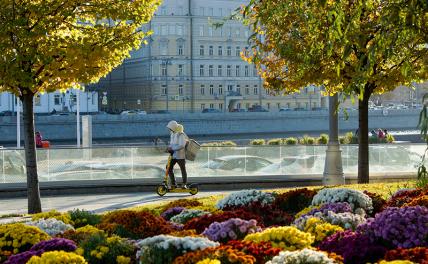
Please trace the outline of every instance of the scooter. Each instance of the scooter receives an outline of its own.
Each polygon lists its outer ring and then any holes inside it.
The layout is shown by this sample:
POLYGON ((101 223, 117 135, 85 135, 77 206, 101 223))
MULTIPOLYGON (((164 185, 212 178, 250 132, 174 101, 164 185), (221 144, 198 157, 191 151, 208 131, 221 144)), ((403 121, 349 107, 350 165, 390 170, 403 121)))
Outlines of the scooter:
POLYGON ((172 159, 172 155, 169 155, 168 161, 167 165, 164 179, 162 184, 158 185, 156 191, 159 196, 163 196, 167 193, 190 193, 191 195, 195 195, 197 194, 199 190, 198 188, 198 184, 194 183, 192 184, 188 184, 188 188, 185 188, 181 185, 174 188, 175 187, 170 188, 168 184, 169 180, 169 176, 168 172, 171 164, 172 159))

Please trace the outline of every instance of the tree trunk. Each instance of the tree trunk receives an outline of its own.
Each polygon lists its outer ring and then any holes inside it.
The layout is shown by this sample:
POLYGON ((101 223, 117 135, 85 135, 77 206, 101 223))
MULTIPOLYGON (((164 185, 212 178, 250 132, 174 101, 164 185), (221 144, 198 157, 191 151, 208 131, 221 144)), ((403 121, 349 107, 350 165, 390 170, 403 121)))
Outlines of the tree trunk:
POLYGON ((359 100, 359 123, 358 140, 359 144, 358 153, 358 183, 369 183, 369 138, 368 133, 369 135, 368 122, 368 105, 371 92, 372 94, 370 84, 366 84, 364 94, 362 100, 359 100))
POLYGON ((25 153, 26 164, 27 182, 28 213, 31 214, 38 213, 42 211, 41 206, 40 194, 37 167, 36 148, 35 143, 34 122, 33 101, 34 94, 30 93, 22 95, 21 99, 23 104, 23 114, 25 153))

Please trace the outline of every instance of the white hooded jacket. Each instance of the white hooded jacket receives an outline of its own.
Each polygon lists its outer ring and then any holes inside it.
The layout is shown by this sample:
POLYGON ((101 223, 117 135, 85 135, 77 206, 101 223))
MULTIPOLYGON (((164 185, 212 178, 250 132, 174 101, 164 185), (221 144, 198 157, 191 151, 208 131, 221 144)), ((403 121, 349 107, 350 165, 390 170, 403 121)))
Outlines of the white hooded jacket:
POLYGON ((173 156, 174 159, 185 159, 185 148, 187 141, 187 136, 185 135, 183 126, 174 121, 170 121, 167 126, 172 132, 170 136, 170 142, 169 147, 174 151, 173 156))

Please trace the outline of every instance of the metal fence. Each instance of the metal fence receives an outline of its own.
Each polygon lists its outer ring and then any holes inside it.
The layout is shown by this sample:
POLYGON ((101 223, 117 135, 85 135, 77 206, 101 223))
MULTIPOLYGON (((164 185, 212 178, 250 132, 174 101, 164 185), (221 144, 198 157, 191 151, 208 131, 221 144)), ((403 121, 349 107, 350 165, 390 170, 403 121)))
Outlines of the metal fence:
MULTIPOLYGON (((40 182, 122 179, 160 178, 164 175, 168 155, 159 147, 137 147, 70 148, 41 149, 37 150, 38 168, 40 182)), ((188 173, 189 177, 231 176, 260 177, 264 175, 322 175, 324 167, 326 146, 319 145, 313 146, 294 145, 290 146, 248 146, 226 147, 202 147, 195 162, 187 162, 188 173)), ((407 173, 411 174, 416 172, 416 167, 427 145, 421 144, 384 144, 382 145, 370 145, 370 172, 376 174, 407 173)), ((21 183, 26 182, 24 150, 0 149, 0 183, 21 183)), ((356 174, 358 165, 358 145, 341 145, 344 175, 356 174)), ((176 175, 180 175, 179 168, 176 175)))

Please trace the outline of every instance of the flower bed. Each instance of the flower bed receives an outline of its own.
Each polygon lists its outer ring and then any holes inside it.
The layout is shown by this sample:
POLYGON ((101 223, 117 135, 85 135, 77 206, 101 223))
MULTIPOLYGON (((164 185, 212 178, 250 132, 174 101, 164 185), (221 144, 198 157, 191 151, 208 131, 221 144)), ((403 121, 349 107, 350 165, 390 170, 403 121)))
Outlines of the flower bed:
POLYGON ((326 263, 419 263, 428 264, 428 225, 427 190, 409 189, 398 191, 391 197, 385 197, 385 188, 373 188, 368 185, 360 185, 358 190, 343 188, 327 188, 319 190, 302 189, 292 190, 280 194, 251 190, 236 192, 217 200, 213 196, 199 199, 183 199, 142 209, 113 211, 102 215, 82 210, 75 210, 64 213, 53 211, 34 215, 31 222, 0 225, 0 263, 13 264, 37 263, 152 264, 226 264, 326 263), (370 191, 364 191, 361 187, 369 187, 370 191), (382 190, 382 195, 376 193, 376 189, 382 190))

